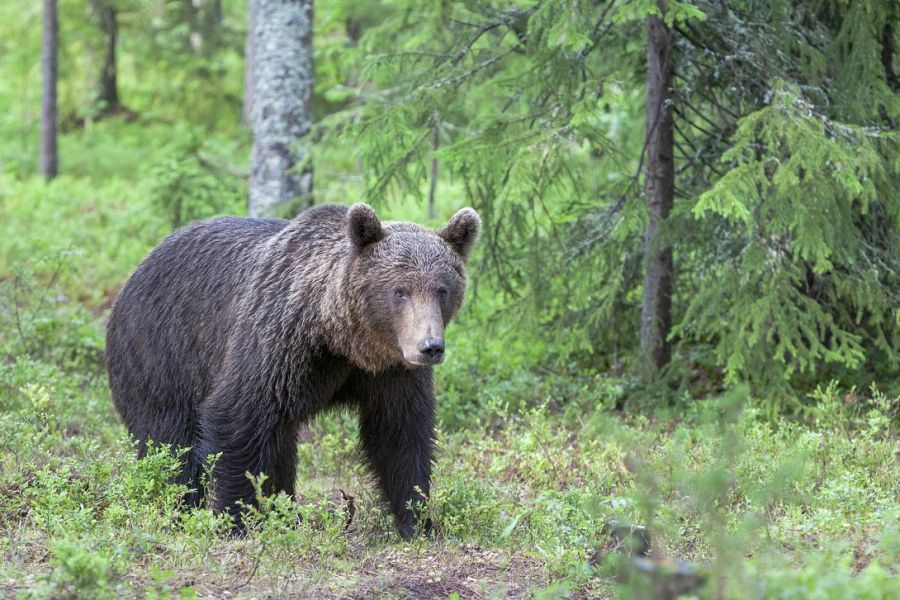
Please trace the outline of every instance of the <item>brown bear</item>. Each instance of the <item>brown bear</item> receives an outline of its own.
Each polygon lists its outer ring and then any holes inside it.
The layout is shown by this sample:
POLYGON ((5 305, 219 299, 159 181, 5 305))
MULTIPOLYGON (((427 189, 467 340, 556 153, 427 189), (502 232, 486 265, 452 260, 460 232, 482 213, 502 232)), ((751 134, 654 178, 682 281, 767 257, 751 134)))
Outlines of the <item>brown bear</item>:
POLYGON ((192 223, 168 236, 139 266, 115 301, 107 328, 106 360, 113 401, 143 455, 149 441, 188 449, 179 481, 192 489, 192 502, 201 499, 200 477, 208 455, 220 453, 213 472, 215 508, 230 511, 240 529, 239 501, 252 505, 255 491, 247 475, 268 474, 266 492, 294 493, 298 427, 325 409, 347 405, 358 410, 360 447, 395 517, 400 534, 406 538, 414 533, 421 504, 429 494, 434 442, 435 401, 432 386, 432 366, 443 361, 445 327, 462 304, 466 283, 464 264, 478 237, 481 219, 473 209, 462 209, 437 233, 408 222, 382 222, 368 204, 349 207, 325 205, 309 209, 290 221, 225 217, 192 223))

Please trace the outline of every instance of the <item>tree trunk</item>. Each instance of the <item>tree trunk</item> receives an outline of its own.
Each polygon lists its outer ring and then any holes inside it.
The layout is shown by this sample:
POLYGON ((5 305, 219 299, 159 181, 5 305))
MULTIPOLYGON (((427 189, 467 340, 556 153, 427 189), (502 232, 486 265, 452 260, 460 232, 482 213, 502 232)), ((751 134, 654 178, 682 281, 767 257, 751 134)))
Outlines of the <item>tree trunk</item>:
POLYGON ((433 119, 432 146, 431 168, 430 172, 428 198, 428 218, 432 220, 435 216, 435 196, 438 173, 438 161, 436 155, 440 141, 440 115, 436 110, 433 119))
POLYGON ((313 67, 312 60, 312 29, 313 9, 312 0, 252 0, 255 5, 251 42, 253 80, 252 115, 253 142, 250 183, 249 214, 254 217, 273 216, 291 209, 302 209, 312 204, 312 168, 294 172, 308 156, 308 143, 305 139, 312 126, 313 67))
POLYGON ((188 25, 187 29, 188 33, 185 39, 185 44, 187 48, 193 51, 199 50, 203 45, 203 36, 200 30, 200 5, 202 1, 196 2, 193 0, 182 0, 181 5, 181 19, 188 25))
POLYGON ((57 134, 57 83, 58 35, 57 0, 43 0, 42 66, 42 100, 40 138, 40 172, 46 179, 53 179, 58 173, 57 134))
POLYGON ((221 43, 219 28, 224 18, 221 0, 182 0, 181 17, 188 26, 187 45, 191 51, 209 57, 221 43))
POLYGON ((257 4, 255 0, 248 1, 248 24, 245 48, 245 66, 244 89, 242 109, 242 124, 246 127, 252 127, 253 85, 254 64, 253 55, 254 44, 253 39, 255 23, 255 9, 257 4))
MULTIPOLYGON (((647 136, 646 140, 647 162, 645 193, 649 218, 644 234, 645 272, 640 341, 643 362, 648 374, 654 374, 670 360, 671 348, 667 339, 672 325, 671 308, 673 281, 673 258, 671 245, 663 241, 663 226, 674 204, 673 122, 671 102, 673 35, 660 18, 651 15, 649 21, 647 67, 647 136)), ((665 4, 660 2, 661 11, 665 4)))
POLYGON ((117 34, 117 14, 115 8, 105 0, 92 0, 92 7, 105 39, 104 57, 102 69, 98 81, 97 93, 95 97, 97 112, 101 115, 113 112, 119 108, 119 101, 117 85, 117 63, 116 56, 117 34))
POLYGON ((890 89, 895 92, 900 91, 900 82, 893 68, 895 48, 893 21, 889 20, 894 16, 890 12, 888 22, 884 24, 882 31, 882 46, 881 55, 882 63, 885 73, 885 79, 890 89))
POLYGON ((224 19, 224 15, 221 0, 213 0, 212 4, 211 15, 212 24, 217 25, 221 24, 224 19))

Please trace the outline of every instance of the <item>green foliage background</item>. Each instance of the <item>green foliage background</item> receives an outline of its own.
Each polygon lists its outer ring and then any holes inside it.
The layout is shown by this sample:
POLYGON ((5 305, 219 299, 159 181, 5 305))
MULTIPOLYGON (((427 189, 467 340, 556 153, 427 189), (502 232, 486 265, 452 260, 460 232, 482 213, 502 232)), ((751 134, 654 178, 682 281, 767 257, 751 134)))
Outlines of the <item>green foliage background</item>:
POLYGON ((449 336, 449 360, 438 372, 441 436, 431 513, 439 525, 436 542, 416 542, 414 558, 377 588, 365 569, 399 561, 389 522, 356 464, 354 422, 346 414, 321 418, 300 450, 302 501, 264 500, 253 532, 245 540, 226 539, 227 521, 207 510, 177 511, 181 491, 167 483, 173 464, 165 451, 137 464, 109 401, 102 361, 104 319, 119 288, 138 263, 172 228, 194 219, 244 212, 250 136, 240 125, 246 2, 223 0, 223 20, 193 49, 176 0, 119 0, 119 92, 125 111, 102 119, 92 98, 102 39, 86 3, 60 0, 60 177, 48 183, 36 177, 40 80, 40 4, 8 0, 0 8, 0 239, 0 597, 190 597, 241 588, 248 595, 303 593, 335 596, 357 590, 399 596, 409 580, 438 596, 466 592, 472 564, 498 554, 511 579, 480 584, 501 594, 519 581, 536 596, 640 594, 641 581, 620 584, 624 561, 603 531, 609 519, 648 523, 662 555, 695 561, 710 581, 701 597, 894 597, 900 553, 898 387, 900 336, 898 94, 882 58, 884 26, 899 20, 892 2, 666 2, 666 21, 677 31, 676 204, 663 233, 676 249, 675 358, 659 382, 649 385, 634 376, 642 276, 645 23, 656 2, 487 2, 337 1, 316 5, 315 201, 372 203, 383 217, 440 225, 462 205, 474 205, 484 217, 485 234, 470 269, 473 293, 449 336), (358 513, 351 531, 323 499, 336 486, 357 494, 358 513), (433 156, 439 163, 435 219, 427 219, 428 173, 433 156), (445 587, 420 573, 443 568, 445 587))
MULTIPOLYGON (((900 113, 896 81, 888 81, 895 59, 882 56, 884 28, 897 17, 897 8, 886 2, 789 4, 784 2, 666 3, 665 19, 676 32, 676 204, 662 234, 676 249, 675 327, 671 337, 680 349, 667 375, 685 385, 695 370, 713 371, 727 385, 748 382, 778 409, 798 408, 792 397, 832 378, 857 385, 897 378, 900 327, 898 267, 898 142, 895 129, 900 113)), ((542 362, 585 369, 608 368, 611 356, 628 363, 637 340, 644 217, 639 174, 643 161, 644 24, 647 15, 659 11, 655 2, 608 3, 554 1, 531 4, 449 3, 418 11, 403 2, 386 3, 382 23, 365 31, 359 45, 365 56, 353 106, 326 119, 343 138, 349 127, 365 166, 367 197, 422 196, 428 156, 433 155, 485 216, 486 232, 481 264, 493 287, 512 303, 530 305, 524 314, 534 332, 552 348, 542 362), (436 127, 442 143, 436 152, 427 142, 436 127)))

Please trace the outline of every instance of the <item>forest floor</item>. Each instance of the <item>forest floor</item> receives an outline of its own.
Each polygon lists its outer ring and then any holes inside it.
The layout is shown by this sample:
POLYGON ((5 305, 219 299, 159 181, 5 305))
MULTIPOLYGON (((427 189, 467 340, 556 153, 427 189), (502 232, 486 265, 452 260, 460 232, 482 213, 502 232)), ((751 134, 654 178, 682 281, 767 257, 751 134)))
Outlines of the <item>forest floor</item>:
POLYGON ((537 407, 514 413, 494 412, 488 422, 441 432, 430 513, 436 525, 433 538, 401 541, 357 460, 353 415, 329 415, 316 422, 300 445, 299 502, 280 497, 265 499, 245 538, 229 538, 227 520, 205 509, 179 510, 180 489, 166 483, 174 463, 165 451, 138 462, 110 404, 103 377, 63 373, 26 358, 4 367, 0 430, 0 597, 364 598, 612 597, 631 593, 643 580, 622 581, 629 563, 607 531, 610 520, 649 525, 653 554, 663 566, 679 558, 707 579, 703 598, 722 588, 729 597, 766 597, 828 590, 824 597, 895 597, 900 550, 900 482, 897 477, 900 440, 871 407, 854 419, 838 414, 829 425, 773 424, 746 407, 730 419, 720 412, 673 422, 592 410, 583 404, 561 412, 537 407))
POLYGON ((207 567, 179 568, 176 573, 153 571, 153 558, 134 562, 127 574, 120 574, 114 585, 96 585, 88 582, 48 585, 55 577, 45 558, 37 558, 24 575, 10 577, 0 583, 0 597, 130 597, 267 598, 341 598, 345 599, 392 598, 469 598, 524 598, 532 589, 546 586, 546 576, 540 562, 532 557, 494 550, 486 550, 474 544, 448 547, 442 544, 433 544, 428 548, 394 547, 375 550, 366 548, 367 540, 348 532, 351 539, 344 569, 326 570, 319 564, 309 563, 302 557, 276 571, 261 572, 259 561, 236 544, 225 544, 210 555, 209 560, 220 565, 228 565, 228 573, 213 573, 207 567))

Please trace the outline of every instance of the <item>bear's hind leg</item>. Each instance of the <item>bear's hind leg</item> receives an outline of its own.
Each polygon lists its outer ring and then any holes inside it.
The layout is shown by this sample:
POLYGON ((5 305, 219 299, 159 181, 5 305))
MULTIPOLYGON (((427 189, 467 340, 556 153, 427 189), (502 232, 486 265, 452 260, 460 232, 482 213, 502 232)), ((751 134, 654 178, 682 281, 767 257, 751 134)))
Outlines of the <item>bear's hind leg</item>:
POLYGON ((283 491, 293 496, 297 455, 297 424, 284 421, 273 408, 274 403, 243 403, 237 406, 225 399, 225 390, 214 395, 202 405, 199 417, 200 440, 197 447, 199 456, 220 453, 214 469, 214 504, 218 509, 227 511, 235 519, 235 531, 243 529, 240 504, 256 505, 256 492, 251 478, 264 473, 268 476, 262 488, 264 494, 283 491))
POLYGON ((283 492, 292 497, 294 496, 295 488, 297 461, 297 438, 299 427, 299 423, 283 423, 276 428, 273 434, 272 445, 272 455, 266 468, 266 473, 270 476, 269 484, 266 489, 266 493, 274 493, 283 492))
POLYGON ((198 505, 203 495, 200 483, 203 465, 203 461, 195 451, 196 439, 195 419, 190 408, 190 400, 162 402, 156 399, 148 399, 144 398, 140 404, 132 403, 127 406, 140 408, 128 412, 121 410, 124 419, 137 443, 137 453, 139 459, 146 456, 149 442, 152 441, 154 447, 169 445, 173 454, 178 457, 182 464, 182 469, 174 482, 188 487, 184 500, 189 507, 198 505))

